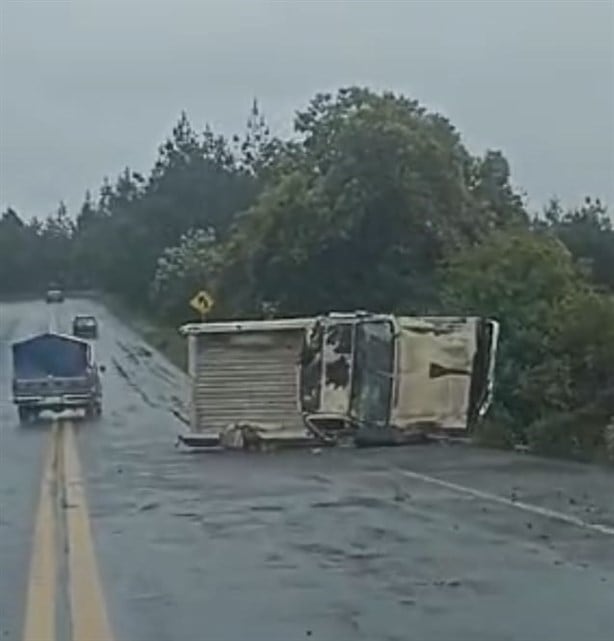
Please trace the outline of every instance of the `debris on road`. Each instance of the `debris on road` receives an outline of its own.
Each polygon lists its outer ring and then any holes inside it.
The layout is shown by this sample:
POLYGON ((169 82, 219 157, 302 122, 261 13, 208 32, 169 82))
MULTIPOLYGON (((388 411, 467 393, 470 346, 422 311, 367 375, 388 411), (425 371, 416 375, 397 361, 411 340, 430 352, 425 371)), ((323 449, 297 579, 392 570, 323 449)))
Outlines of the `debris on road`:
POLYGON ((433 585, 440 587, 460 587, 461 583, 460 579, 454 578, 450 578, 452 579, 447 579, 437 580, 433 582, 433 585))
POLYGON ((305 431, 287 429, 281 424, 252 423, 245 422, 228 425, 221 433, 220 440, 222 446, 229 449, 264 450, 273 448, 313 446, 313 437, 305 431))
POLYGON ((160 503, 156 501, 153 501, 142 504, 138 509, 139 512, 143 512, 153 510, 159 507, 160 503))

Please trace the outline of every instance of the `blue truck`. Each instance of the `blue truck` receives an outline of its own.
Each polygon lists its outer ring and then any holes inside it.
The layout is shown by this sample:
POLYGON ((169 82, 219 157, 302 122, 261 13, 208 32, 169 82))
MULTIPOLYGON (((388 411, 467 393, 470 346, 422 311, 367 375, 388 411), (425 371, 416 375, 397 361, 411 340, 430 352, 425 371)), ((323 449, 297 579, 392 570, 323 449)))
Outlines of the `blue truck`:
POLYGON ((99 372, 104 370, 95 364, 92 346, 86 341, 68 335, 46 332, 12 344, 13 366, 13 400, 17 407, 21 422, 28 422, 37 418, 40 413, 46 410, 60 412, 69 409, 84 410, 86 417, 92 417, 102 414, 102 390, 99 372))

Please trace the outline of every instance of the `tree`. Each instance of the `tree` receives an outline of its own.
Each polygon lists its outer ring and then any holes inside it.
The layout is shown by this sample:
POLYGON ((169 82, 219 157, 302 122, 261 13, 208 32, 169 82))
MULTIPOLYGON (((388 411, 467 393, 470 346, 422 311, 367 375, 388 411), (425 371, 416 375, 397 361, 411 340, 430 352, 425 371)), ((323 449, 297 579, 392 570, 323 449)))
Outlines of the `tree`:
POLYGON ((499 349, 495 411, 497 419, 507 425, 513 440, 534 442, 540 449, 571 452, 576 449, 590 451, 603 446, 604 431, 608 416, 614 415, 614 371, 611 366, 614 358, 614 299, 594 291, 577 268, 570 252, 553 234, 525 231, 494 233, 478 247, 463 251, 449 260, 442 273, 444 299, 450 311, 494 317, 501 322, 501 344, 499 349), (583 416, 582 420, 569 421, 569 416, 583 416))
POLYGON ((33 293, 45 288, 50 280, 58 280, 68 286, 73 285, 72 246, 75 226, 67 211, 65 204, 61 202, 56 212, 48 216, 42 221, 34 218, 28 222, 23 221, 13 209, 9 208, 0 218, 0 275, 0 293, 11 294, 18 293, 33 293))
POLYGON ((36 233, 26 225, 17 212, 9 207, 0 217, 0 275, 0 294, 12 294, 30 290, 32 286, 33 276, 30 265, 37 240, 36 233))
POLYGON ((263 300, 273 301, 283 313, 307 313, 328 309, 354 309, 361 306, 380 311, 401 308, 406 312, 433 309, 438 302, 433 279, 436 264, 448 253, 475 242, 491 229, 527 218, 509 185, 507 166, 499 153, 499 174, 494 157, 481 163, 472 158, 462 144, 458 133, 444 117, 428 112, 416 102, 388 92, 380 95, 356 87, 340 90, 336 97, 319 93, 296 118, 295 131, 301 142, 279 151, 277 171, 243 220, 231 244, 225 291, 235 297, 236 309, 256 309, 263 300))
POLYGON ((74 221, 70 218, 65 204, 61 201, 54 215, 49 215, 45 220, 40 235, 40 248, 37 259, 48 279, 58 281, 67 286, 71 285, 72 268, 71 261, 71 253, 72 239, 75 228, 74 221))
POLYGON ((224 236, 232 224, 234 215, 250 205, 253 194, 252 178, 245 172, 241 171, 225 137, 215 135, 208 126, 200 137, 195 131, 183 112, 169 139, 160 147, 159 156, 148 182, 144 197, 148 221, 160 237, 159 246, 164 247, 176 243, 181 234, 191 228, 203 228, 212 227, 220 237, 224 236))
POLYGON ((76 261, 89 269, 94 283, 127 299, 133 304, 146 305, 149 300, 148 294, 158 259, 165 248, 177 245, 182 235, 191 229, 213 229, 216 236, 222 238, 228 234, 237 213, 252 202, 255 181, 252 175, 240 168, 225 138, 214 134, 208 127, 201 135, 191 125, 186 114, 182 113, 169 138, 160 146, 157 160, 148 178, 126 168, 113 183, 105 179, 97 204, 92 203, 91 197, 86 198, 78 218, 74 257, 76 261))
POLYGON ((472 192, 485 208, 491 211, 494 218, 490 225, 494 228, 511 224, 527 227, 529 220, 522 198, 513 188, 510 181, 510 166, 501 151, 488 150, 483 158, 475 159, 471 169, 470 183, 472 192))
MULTIPOLYGON (((614 292, 614 230, 605 206, 599 199, 593 200, 587 197, 581 207, 564 211, 557 199, 551 199, 544 211, 546 223, 568 247, 577 261, 585 268, 596 285, 610 292, 614 292)), ((535 221, 538 226, 545 224, 535 221)))
POLYGON ((182 236, 178 245, 165 249, 157 262, 157 266, 150 292, 152 302, 164 318, 177 322, 185 321, 189 310, 188 302, 198 290, 205 289, 213 294, 217 276, 222 265, 222 255, 217 245, 213 230, 191 230, 182 236))

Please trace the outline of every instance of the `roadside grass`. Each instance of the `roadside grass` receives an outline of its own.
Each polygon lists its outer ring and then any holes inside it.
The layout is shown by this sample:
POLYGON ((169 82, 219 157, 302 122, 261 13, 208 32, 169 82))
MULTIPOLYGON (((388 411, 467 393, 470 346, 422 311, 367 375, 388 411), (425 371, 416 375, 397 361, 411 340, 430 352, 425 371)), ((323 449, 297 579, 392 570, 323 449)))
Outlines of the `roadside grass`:
POLYGON ((178 334, 177 328, 148 326, 150 327, 143 327, 141 333, 145 341, 163 354, 175 365, 184 372, 187 372, 187 347, 185 338, 178 334))
POLYGON ((187 340, 179 334, 177 326, 166 325, 153 319, 144 312, 139 310, 135 310, 113 296, 108 294, 103 294, 96 297, 104 306, 144 339, 147 343, 160 352, 182 371, 187 372, 187 340))

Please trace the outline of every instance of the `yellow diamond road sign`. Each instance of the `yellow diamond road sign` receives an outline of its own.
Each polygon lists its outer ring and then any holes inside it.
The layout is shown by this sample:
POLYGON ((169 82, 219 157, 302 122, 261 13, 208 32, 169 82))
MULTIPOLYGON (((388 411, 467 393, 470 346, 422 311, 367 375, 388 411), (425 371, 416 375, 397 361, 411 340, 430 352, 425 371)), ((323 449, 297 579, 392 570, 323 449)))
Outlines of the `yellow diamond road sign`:
POLYGON ((190 301, 190 305, 203 316, 209 312, 212 308, 214 304, 214 300, 210 294, 204 290, 200 290, 190 301))

